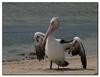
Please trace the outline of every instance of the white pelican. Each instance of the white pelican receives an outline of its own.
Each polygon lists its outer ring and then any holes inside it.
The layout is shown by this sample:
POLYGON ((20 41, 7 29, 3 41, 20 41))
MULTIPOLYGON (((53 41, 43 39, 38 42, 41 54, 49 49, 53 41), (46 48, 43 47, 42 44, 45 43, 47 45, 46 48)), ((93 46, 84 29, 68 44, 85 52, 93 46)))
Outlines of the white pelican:
POLYGON ((52 69, 52 62, 56 63, 58 66, 58 67, 61 66, 67 66, 69 63, 66 61, 65 60, 64 51, 61 44, 56 40, 55 39, 53 36, 53 32, 58 28, 60 24, 59 19, 58 17, 53 17, 50 22, 49 25, 48 30, 47 30, 44 42, 46 41, 46 43, 45 50, 48 57, 51 63, 50 64, 50 69, 52 69))
POLYGON ((39 62, 42 58, 43 60, 45 55, 45 52, 51 62, 50 67, 51 70, 52 68, 52 62, 56 63, 58 66, 67 66, 69 64, 66 60, 65 62, 65 57, 64 52, 67 50, 69 50, 69 55, 70 53, 74 56, 75 55, 80 55, 81 57, 82 64, 84 69, 86 69, 87 64, 86 59, 85 51, 80 38, 78 37, 74 37, 73 40, 67 42, 67 41, 60 39, 56 39, 52 36, 52 32, 57 28, 58 28, 59 24, 59 20, 58 17, 53 17, 51 21, 50 20, 50 24, 47 32, 45 36, 45 34, 40 32, 36 32, 34 35, 34 39, 36 51, 37 59, 39 59, 39 62), (45 39, 46 47, 45 44, 43 44, 44 39, 45 39))

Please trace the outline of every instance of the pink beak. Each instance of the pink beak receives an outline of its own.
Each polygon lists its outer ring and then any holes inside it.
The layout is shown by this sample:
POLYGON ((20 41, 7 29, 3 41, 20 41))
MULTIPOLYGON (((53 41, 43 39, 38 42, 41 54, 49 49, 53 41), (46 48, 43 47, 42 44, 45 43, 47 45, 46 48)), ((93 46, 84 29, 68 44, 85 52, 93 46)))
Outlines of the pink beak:
POLYGON ((50 23, 48 29, 46 33, 45 40, 44 39, 45 43, 48 37, 51 33, 53 29, 53 28, 50 23))

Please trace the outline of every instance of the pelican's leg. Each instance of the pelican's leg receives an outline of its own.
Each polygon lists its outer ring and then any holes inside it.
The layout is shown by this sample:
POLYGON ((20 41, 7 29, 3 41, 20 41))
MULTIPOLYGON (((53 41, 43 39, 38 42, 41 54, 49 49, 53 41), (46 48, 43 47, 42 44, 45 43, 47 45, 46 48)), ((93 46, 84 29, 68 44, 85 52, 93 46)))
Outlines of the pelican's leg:
POLYGON ((59 70, 59 66, 58 64, 58 68, 59 70))
POLYGON ((52 69, 52 61, 50 61, 50 69, 52 69))

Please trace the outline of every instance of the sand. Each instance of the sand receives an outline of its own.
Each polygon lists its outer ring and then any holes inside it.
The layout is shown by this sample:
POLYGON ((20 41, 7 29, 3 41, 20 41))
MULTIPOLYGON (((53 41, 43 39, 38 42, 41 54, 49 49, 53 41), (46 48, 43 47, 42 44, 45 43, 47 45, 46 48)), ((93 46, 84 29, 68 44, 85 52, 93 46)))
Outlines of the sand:
POLYGON ((9 74, 13 75, 18 74, 59 74, 74 75, 72 74, 78 75, 76 74, 83 75, 98 75, 98 71, 97 67, 98 69, 97 57, 95 56, 91 56, 87 57, 87 69, 83 70, 85 69, 82 69, 82 67, 81 63, 80 58, 79 56, 74 56, 76 57, 67 57, 66 59, 70 64, 68 66, 64 67, 60 67, 60 69, 56 69, 58 68, 56 64, 54 62, 53 64, 53 68, 51 71, 49 68, 50 63, 48 59, 43 60, 40 62, 37 60, 36 59, 30 60, 15 61, 11 62, 5 62, 1 63, 3 64, 2 69, 2 73, 5 75, 9 74))

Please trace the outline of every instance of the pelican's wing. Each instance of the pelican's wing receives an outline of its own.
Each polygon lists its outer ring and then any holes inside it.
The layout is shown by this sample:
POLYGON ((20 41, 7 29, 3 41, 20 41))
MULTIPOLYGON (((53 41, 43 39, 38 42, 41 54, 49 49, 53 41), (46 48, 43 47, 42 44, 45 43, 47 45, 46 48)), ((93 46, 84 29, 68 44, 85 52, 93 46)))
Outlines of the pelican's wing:
POLYGON ((41 61, 43 58, 44 60, 45 54, 45 46, 35 46, 36 54, 38 60, 41 61))
POLYGON ((38 60, 41 61, 43 58, 44 60, 45 54, 45 44, 43 44, 43 39, 44 41, 45 34, 40 32, 36 32, 34 35, 34 42, 36 54, 38 60))
POLYGON ((81 59, 82 64, 84 69, 86 69, 87 65, 87 63, 85 51, 84 47, 81 41, 79 44, 79 41, 76 40, 73 46, 72 45, 71 53, 72 51, 72 55, 78 55, 78 53, 81 59))
POLYGON ((63 48, 64 48, 64 51, 67 52, 69 52, 67 53, 73 55, 71 56, 79 55, 81 59, 82 64, 84 69, 86 69, 87 65, 87 63, 85 51, 84 47, 82 43, 83 42, 81 42, 77 40, 73 40, 73 41, 68 42, 70 43, 66 42, 61 43, 63 48))
POLYGON ((86 69, 87 65, 87 61, 85 51, 83 44, 81 43, 82 50, 81 51, 79 55, 80 55, 82 64, 84 69, 86 69))
POLYGON ((62 39, 59 41, 63 48, 66 53, 68 49, 69 52, 69 50, 72 45, 72 43, 70 43, 74 40, 67 41, 62 39))

